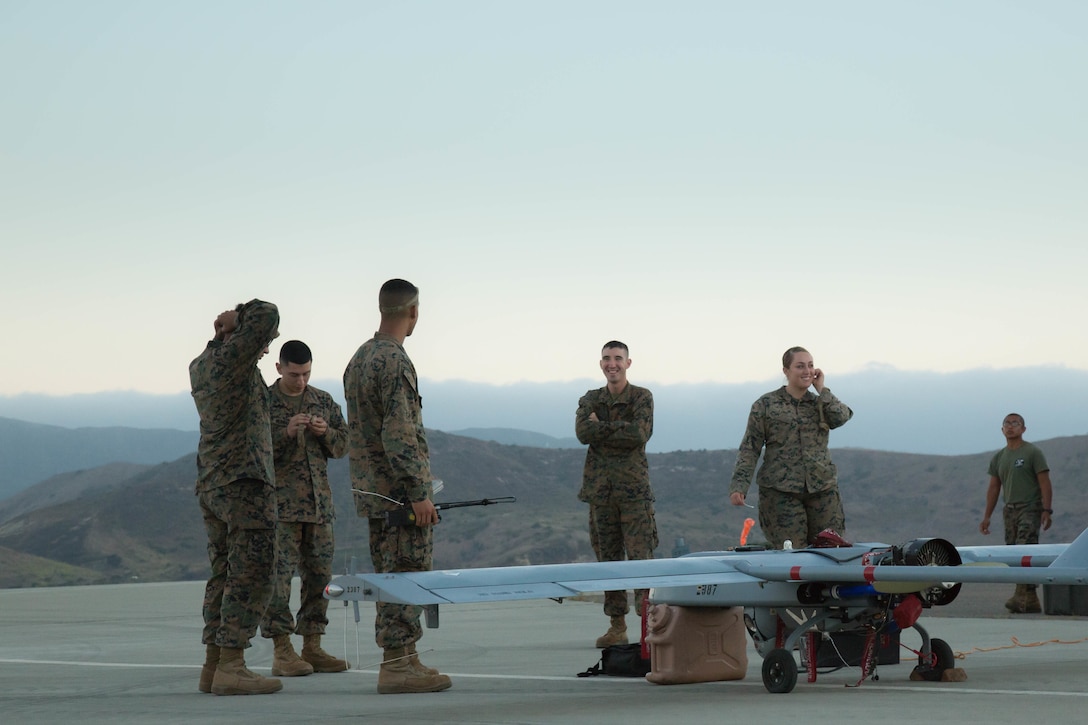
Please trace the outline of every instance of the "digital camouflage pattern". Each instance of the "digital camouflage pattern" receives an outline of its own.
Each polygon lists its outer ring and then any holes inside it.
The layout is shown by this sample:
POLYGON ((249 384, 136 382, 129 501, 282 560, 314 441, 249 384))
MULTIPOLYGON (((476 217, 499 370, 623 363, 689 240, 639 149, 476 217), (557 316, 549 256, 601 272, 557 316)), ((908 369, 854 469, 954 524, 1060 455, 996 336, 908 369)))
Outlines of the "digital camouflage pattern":
MULTIPOLYGON (((376 332, 374 337, 359 348, 344 372, 344 387, 348 416, 350 473, 354 488, 379 494, 401 502, 417 502, 429 497, 433 477, 430 470, 429 451, 422 419, 422 405, 415 368, 402 345, 390 335, 376 332)), ((360 517, 380 516, 382 512, 399 508, 396 504, 378 497, 355 493, 356 510, 360 517)))
POLYGON ((332 523, 335 513, 327 472, 327 460, 342 457, 348 452, 348 431, 340 406, 329 393, 310 385, 306 386, 300 396, 285 396, 278 390, 279 380, 268 387, 269 394, 277 497, 280 521, 332 523), (301 426, 296 436, 288 437, 286 432, 290 419, 300 413, 322 417, 328 424, 328 430, 321 438, 301 426))
POLYGON ((345 456, 349 437, 339 404, 325 391, 308 384, 300 395, 291 397, 281 393, 278 380, 269 387, 279 523, 277 530, 277 557, 273 594, 260 630, 268 638, 284 634, 323 634, 328 623, 327 614, 328 601, 324 596, 324 587, 331 578, 334 554, 333 522, 335 513, 327 471, 327 459, 345 456), (329 424, 325 434, 319 437, 304 427, 299 428, 297 435, 288 437, 287 430, 291 417, 301 413, 321 417, 329 424), (301 581, 300 604, 296 620, 290 611, 291 581, 297 571, 301 581))
MULTIPOLYGON (((349 463, 353 487, 403 502, 418 502, 430 497, 433 478, 430 468, 429 451, 422 419, 422 405, 415 368, 402 345, 391 335, 379 332, 359 348, 345 370, 344 382, 349 434, 349 463)), ((428 571, 432 568, 433 527, 387 526, 381 518, 382 513, 398 508, 397 504, 378 497, 355 493, 357 515, 369 519, 371 557, 375 572, 428 571)), ((395 649, 415 643, 423 633, 418 618, 422 609, 415 606, 378 603, 375 625, 376 643, 383 649, 395 649)))
POLYGON ((818 396, 809 390, 799 400, 792 397, 784 386, 760 397, 752 406, 731 481, 730 491, 747 495, 761 452, 764 459, 756 477, 760 500, 759 516, 762 529, 772 547, 780 549, 785 539, 790 539, 795 547, 806 546, 822 528, 832 528, 843 535, 845 523, 837 482, 837 472, 828 450, 829 432, 850 420, 853 412, 826 388, 818 396))
POLYGON ((257 365, 262 353, 274 337, 279 323, 278 308, 273 304, 253 299, 244 305, 238 316, 237 327, 226 341, 211 340, 202 354, 192 361, 189 368, 192 395, 200 418, 200 434, 197 456, 197 493, 228 485, 240 479, 256 479, 274 485, 274 472, 267 389, 257 365))
MULTIPOLYGON (((598 561, 614 561, 652 559, 659 543, 653 501, 635 500, 617 504, 590 505, 589 518, 590 543, 598 561)), ((607 616, 624 616, 629 610, 626 590, 606 591, 603 609, 607 616)), ((640 605, 645 590, 635 590, 635 603, 640 605)))
POLYGON ((617 497, 622 501, 654 500, 645 448, 653 432, 653 397, 649 390, 628 383, 618 396, 613 397, 606 387, 589 391, 579 400, 575 428, 576 436, 581 443, 588 445, 579 500, 592 504, 605 504, 617 497), (596 413, 598 421, 590 420, 590 413, 596 413))
POLYGON ((1023 544, 1038 544, 1042 522, 1041 519, 1042 515, 1041 504, 1036 505, 1028 504, 1014 504, 1003 506, 1003 520, 1006 545, 1023 544))
POLYGON ((234 649, 247 647, 270 600, 275 554, 276 500, 267 390, 256 364, 278 329, 279 317, 276 305, 255 299, 245 304, 239 312, 236 328, 225 341, 210 340, 204 352, 190 363, 191 390, 200 419, 200 438, 198 444, 196 490, 207 534, 211 574, 205 589, 203 643, 234 649))
MULTIPOLYGON (((401 572, 430 571, 433 566, 433 527, 405 526, 388 526, 380 519, 371 519, 369 523, 370 531, 369 537, 372 562, 375 572, 401 572)), ((418 606, 376 603, 375 640, 378 646, 384 650, 401 648, 416 643, 423 635, 420 619, 422 608, 418 606)))
POLYGON ((203 607, 204 626, 202 636, 202 643, 237 649, 248 647, 271 598, 275 563, 276 510, 274 493, 267 483, 254 479, 244 479, 200 493, 199 502, 208 537, 208 550, 211 567, 211 575, 206 585, 203 607))
MULTIPOLYGON (((599 561, 621 561, 625 559, 652 559, 659 542, 653 505, 654 499, 645 449, 653 431, 653 396, 648 389, 627 383, 619 395, 613 396, 607 386, 589 391, 580 399, 576 413, 575 432, 580 442, 588 445, 579 499, 590 504, 589 525, 591 545, 599 561), (590 420, 590 413, 596 413, 597 421, 590 420)), ((622 616, 629 611, 626 591, 605 592, 604 613, 609 616, 622 616)))
POLYGON ((269 638, 294 633, 302 635, 324 634, 328 624, 327 611, 329 602, 324 596, 324 588, 331 579, 335 549, 332 523, 318 523, 279 521, 276 531, 276 555, 275 574, 270 602, 261 623, 262 636, 269 638), (293 618, 290 609, 291 580, 297 571, 301 580, 300 603, 297 617, 293 618))
POLYGON ((838 488, 812 493, 791 493, 770 489, 760 489, 758 516, 763 533, 772 548, 780 549, 788 539, 794 548, 802 548, 814 542, 818 534, 825 529, 831 529, 841 536, 845 535, 845 516, 838 488))

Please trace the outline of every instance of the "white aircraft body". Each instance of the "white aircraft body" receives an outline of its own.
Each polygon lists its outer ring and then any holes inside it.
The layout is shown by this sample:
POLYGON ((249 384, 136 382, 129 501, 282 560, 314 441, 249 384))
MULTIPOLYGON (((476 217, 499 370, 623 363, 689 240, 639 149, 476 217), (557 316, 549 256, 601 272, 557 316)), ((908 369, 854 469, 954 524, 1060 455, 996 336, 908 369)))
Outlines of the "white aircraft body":
POLYGON ((770 692, 789 692, 795 687, 799 668, 793 652, 798 649, 810 681, 815 681, 818 638, 829 633, 865 634, 866 644, 861 663, 864 678, 875 670, 875 634, 912 627, 920 634, 919 665, 933 679, 955 665, 952 650, 943 640, 932 639, 916 621, 921 609, 949 604, 965 583, 1088 585, 1088 528, 1070 544, 956 547, 942 539, 916 539, 897 547, 876 542, 789 550, 765 550, 759 547, 741 547, 735 550, 699 553, 668 559, 478 568, 407 573, 351 574, 335 577, 326 588, 326 598, 339 601, 368 601, 420 605, 426 609, 428 626, 438 626, 437 605, 547 598, 560 601, 575 595, 615 590, 650 589, 650 603, 692 607, 743 607, 746 628, 763 660, 763 682, 770 692))

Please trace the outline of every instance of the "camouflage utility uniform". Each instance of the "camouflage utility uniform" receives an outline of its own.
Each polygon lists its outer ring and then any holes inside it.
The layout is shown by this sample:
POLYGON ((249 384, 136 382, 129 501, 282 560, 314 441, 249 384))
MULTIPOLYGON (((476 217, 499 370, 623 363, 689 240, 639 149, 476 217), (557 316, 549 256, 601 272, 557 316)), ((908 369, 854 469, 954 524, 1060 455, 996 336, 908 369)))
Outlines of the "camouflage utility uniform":
MULTIPOLYGON (((645 449, 653 431, 653 398, 650 390, 627 383, 620 395, 613 396, 606 387, 589 391, 579 400, 575 427, 578 441, 588 445, 579 500, 589 503, 589 529, 592 548, 599 561, 620 561, 625 560, 652 559, 659 542, 654 511, 654 499, 645 449), (597 421, 590 420, 590 413, 596 413, 597 421)), ((606 592, 604 611, 610 617, 623 616, 629 610, 626 591, 606 592)))
POLYGON ((820 531, 829 527, 842 535, 845 531, 845 519, 837 482, 837 472, 828 449, 829 431, 845 424, 852 416, 852 411, 825 387, 819 395, 807 390, 801 399, 794 399, 784 386, 759 398, 752 406, 732 477, 730 493, 747 494, 761 451, 764 457, 756 479, 759 491, 759 523, 772 548, 781 548, 788 539, 798 548, 812 543, 820 531))
POLYGON ((200 419, 196 489, 207 533, 211 573, 205 589, 203 643, 236 650, 247 647, 271 597, 276 517, 275 478, 266 386, 256 364, 278 329, 279 317, 276 305, 252 299, 239 310, 236 328, 226 341, 210 340, 205 351, 190 364, 191 389, 200 419))
POLYGON ((990 461, 988 473, 1000 481, 1004 503, 1003 514, 1005 541, 1006 545, 1021 544, 1039 544, 1043 499, 1037 475, 1050 470, 1044 454, 1038 447, 1025 441, 1018 448, 1004 448, 996 453, 990 461))
MULTIPOLYGON (((353 487, 408 504, 430 497, 432 479, 426 436, 422 420, 422 407, 415 368, 402 345, 391 335, 376 332, 374 337, 359 348, 345 370, 344 383, 350 437, 349 460, 353 487)), ((427 571, 432 569, 433 527, 389 526, 382 518, 385 512, 400 508, 397 504, 380 497, 355 493, 357 514, 369 520, 371 557, 374 569, 377 573, 427 571)), ((422 635, 419 619, 420 607, 378 602, 375 627, 376 641, 379 647, 389 651, 413 645, 422 635)))
POLYGON ((334 553, 333 524, 335 513, 327 472, 327 459, 343 457, 347 451, 347 431, 340 407, 326 391, 307 385, 299 396, 289 396, 280 391, 278 380, 269 387, 279 521, 277 529, 277 562, 273 595, 261 628, 265 638, 294 633, 302 635, 323 634, 328 623, 327 615, 328 600, 324 598, 324 588, 331 578, 334 553), (297 435, 289 438, 286 432, 291 418, 300 413, 322 417, 329 424, 326 433, 320 438, 304 426, 299 427, 297 435), (301 595, 297 621, 292 619, 289 602, 292 578, 297 570, 301 580, 301 595))

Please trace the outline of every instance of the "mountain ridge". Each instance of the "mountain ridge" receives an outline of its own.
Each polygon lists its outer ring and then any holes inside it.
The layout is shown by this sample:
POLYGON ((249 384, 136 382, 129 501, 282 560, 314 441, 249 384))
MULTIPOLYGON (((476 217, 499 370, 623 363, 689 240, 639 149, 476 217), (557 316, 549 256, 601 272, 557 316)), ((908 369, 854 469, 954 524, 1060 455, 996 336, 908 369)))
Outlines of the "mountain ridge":
MULTIPOLYGON (((25 492, 42 500, 42 506, 26 508, 0 523, 0 587, 195 579, 207 577, 206 538, 194 493, 195 453, 170 462, 134 468, 126 478, 86 471, 50 479, 25 492), (99 486, 78 488, 70 479, 99 480, 99 486), (79 494, 59 503, 53 492, 78 490, 79 494)), ((587 530, 588 508, 576 499, 585 454, 582 450, 538 448, 501 444, 429 430, 433 469, 447 484, 437 500, 448 501, 515 495, 514 505, 447 510, 436 530, 435 568, 453 568, 593 561, 587 530)), ((984 503, 989 453, 943 456, 835 448, 833 452, 847 515, 847 539, 895 544, 917 537, 941 537, 960 545, 1003 543, 1000 532, 985 538, 976 530, 984 503)), ((736 451, 680 451, 649 455, 660 539, 657 556, 668 556, 681 537, 692 550, 719 550, 738 543, 741 527, 754 510, 729 506, 727 492, 736 451)), ((1088 435, 1038 441, 1054 471, 1056 521, 1042 541, 1072 541, 1088 518, 1088 435)), ((331 460, 329 468, 337 515, 335 572, 346 571, 354 558, 359 570, 368 569, 367 525, 354 515, 346 459, 331 460)), ((758 494, 754 484, 748 499, 754 504, 758 494)), ((761 540, 757 524, 750 541, 761 540)))
POLYGON ((5 444, 0 450, 0 502, 29 486, 54 475, 84 469, 88 469, 115 462, 151 464, 174 460, 188 452, 196 450, 199 434, 195 431, 148 428, 133 428, 117 426, 69 428, 0 417, 0 438, 5 444))

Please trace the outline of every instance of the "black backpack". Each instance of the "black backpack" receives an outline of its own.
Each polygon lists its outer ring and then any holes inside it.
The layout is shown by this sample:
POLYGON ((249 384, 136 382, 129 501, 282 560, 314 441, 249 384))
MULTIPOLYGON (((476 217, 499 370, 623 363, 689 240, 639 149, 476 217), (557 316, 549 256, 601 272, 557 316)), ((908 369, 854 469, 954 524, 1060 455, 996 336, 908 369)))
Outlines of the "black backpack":
POLYGON ((602 675, 633 677, 645 677, 651 670, 651 660, 642 658, 642 645, 638 643, 614 645, 602 649, 599 663, 578 674, 579 678, 602 675))

